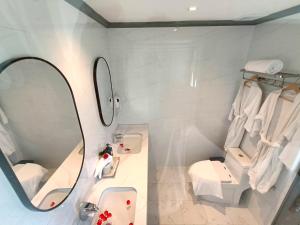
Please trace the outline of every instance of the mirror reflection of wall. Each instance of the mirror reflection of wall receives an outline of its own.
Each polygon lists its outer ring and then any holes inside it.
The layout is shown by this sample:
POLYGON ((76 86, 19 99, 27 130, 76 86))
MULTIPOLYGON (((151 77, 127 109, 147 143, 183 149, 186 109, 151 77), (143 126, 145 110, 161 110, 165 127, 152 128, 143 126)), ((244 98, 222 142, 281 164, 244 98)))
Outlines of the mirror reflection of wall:
POLYGON ((83 160, 83 138, 79 121, 71 90, 67 82, 64 77, 58 69, 48 62, 41 59, 30 57, 15 60, 3 69, 0 75, 0 147, 15 174, 32 204, 36 207, 43 210, 55 207, 66 198, 75 184, 80 173, 83 160))
POLYGON ((104 126, 109 126, 112 124, 114 116, 114 110, 115 106, 113 92, 112 82, 111 75, 108 63, 105 58, 101 57, 100 57, 95 60, 94 67, 94 81, 97 100, 98 106, 99 114, 101 121, 104 126))

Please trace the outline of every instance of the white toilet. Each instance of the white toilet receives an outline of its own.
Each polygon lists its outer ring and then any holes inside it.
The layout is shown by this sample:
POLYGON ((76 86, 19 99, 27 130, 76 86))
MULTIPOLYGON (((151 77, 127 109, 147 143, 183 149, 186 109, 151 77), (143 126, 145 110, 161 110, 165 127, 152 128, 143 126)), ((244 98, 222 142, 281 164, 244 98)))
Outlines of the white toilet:
MULTIPOLYGON (((249 157, 239 148, 230 148, 227 152, 224 163, 217 161, 209 161, 207 160, 198 162, 202 168, 206 168, 204 172, 204 170, 194 172, 193 176, 197 177, 204 182, 208 174, 217 174, 222 187, 223 199, 212 195, 197 195, 202 199, 214 202, 230 204, 235 206, 239 204, 240 199, 241 195, 244 191, 250 187, 249 182, 249 178, 247 173, 251 162, 249 157), (211 167, 210 162, 212 165, 211 167)), ((192 179, 193 183, 195 181, 192 179)))

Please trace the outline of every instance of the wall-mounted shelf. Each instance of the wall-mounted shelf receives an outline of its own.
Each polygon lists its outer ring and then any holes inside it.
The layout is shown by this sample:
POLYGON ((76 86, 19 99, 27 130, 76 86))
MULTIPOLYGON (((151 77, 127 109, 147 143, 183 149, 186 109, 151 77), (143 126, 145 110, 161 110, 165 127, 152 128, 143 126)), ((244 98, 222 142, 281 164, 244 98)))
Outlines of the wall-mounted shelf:
POLYGON ((290 83, 294 83, 300 80, 300 74, 289 73, 285 72, 280 72, 275 74, 271 74, 258 72, 245 70, 246 69, 242 69, 240 70, 243 74, 243 79, 246 80, 252 80, 247 76, 250 75, 256 75, 258 79, 258 82, 273 86, 282 88, 285 85, 290 83), (285 80, 288 79, 289 79, 289 81, 285 80))

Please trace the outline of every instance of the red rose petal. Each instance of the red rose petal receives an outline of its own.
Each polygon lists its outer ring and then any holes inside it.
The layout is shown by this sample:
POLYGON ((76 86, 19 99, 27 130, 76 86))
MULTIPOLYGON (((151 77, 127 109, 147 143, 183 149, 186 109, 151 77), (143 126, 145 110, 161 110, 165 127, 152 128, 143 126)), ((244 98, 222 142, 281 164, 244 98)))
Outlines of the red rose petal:
POLYGON ((131 203, 130 199, 129 201, 128 199, 126 202, 127 205, 130 205, 131 203))
POLYGON ((107 159, 109 155, 106 153, 103 155, 104 160, 105 159, 107 159))
POLYGON ((100 218, 105 221, 106 220, 106 216, 104 214, 100 214, 100 218))

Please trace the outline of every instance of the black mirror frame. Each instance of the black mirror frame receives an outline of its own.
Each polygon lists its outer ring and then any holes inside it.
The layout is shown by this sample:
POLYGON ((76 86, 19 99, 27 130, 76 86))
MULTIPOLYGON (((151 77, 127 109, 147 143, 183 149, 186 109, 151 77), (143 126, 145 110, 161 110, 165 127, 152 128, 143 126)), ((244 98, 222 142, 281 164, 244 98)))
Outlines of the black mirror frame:
POLYGON ((111 75, 110 68, 108 64, 108 63, 104 57, 97 57, 95 60, 93 68, 93 78, 95 90, 95 92, 97 103, 99 116, 103 125, 106 127, 109 127, 113 122, 114 118, 115 106, 113 90, 111 75), (106 123, 102 113, 101 103, 99 93, 99 88, 97 82, 97 72, 98 64, 99 60, 104 60, 104 61, 107 66, 109 74, 110 84, 111 94, 112 98, 113 110, 111 121, 108 123, 106 123))
POLYGON ((42 62, 46 63, 55 69, 62 77, 65 81, 68 87, 71 94, 78 121, 83 142, 83 157, 80 170, 77 178, 73 186, 67 196, 58 204, 55 207, 44 210, 37 207, 33 205, 24 190, 21 184, 13 171, 4 154, 0 149, 0 167, 7 178, 12 187, 23 204, 27 208, 34 211, 47 212, 55 209, 59 207, 69 196, 71 194, 77 183, 81 174, 85 158, 85 139, 83 133, 82 127, 79 116, 78 111, 76 104, 74 95, 71 87, 69 83, 64 75, 55 65, 44 59, 37 57, 25 56, 27 57, 22 57, 10 59, 0 64, 0 75, 6 68, 19 61, 24 60, 30 59, 42 61, 42 62))

